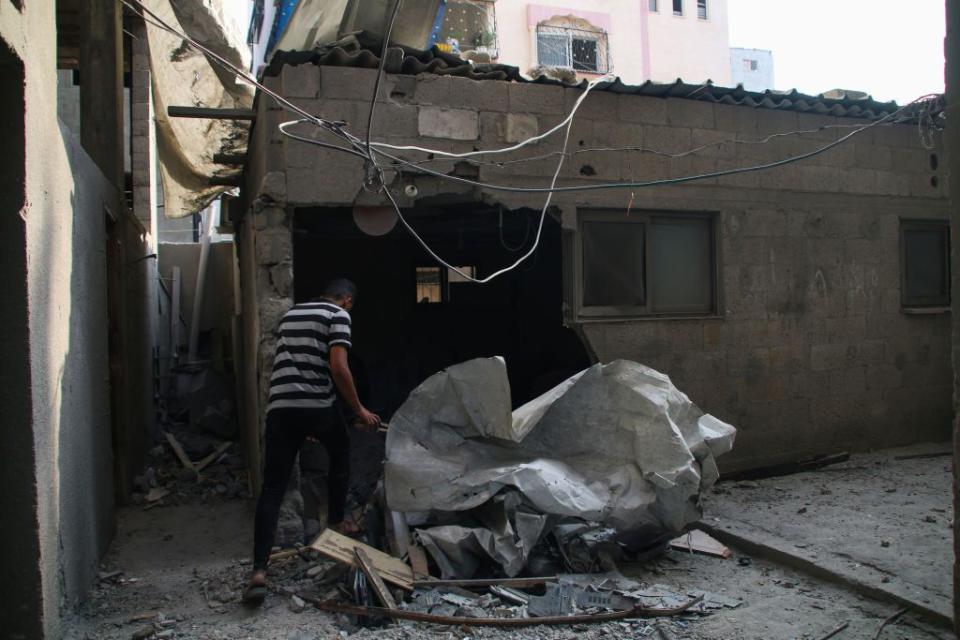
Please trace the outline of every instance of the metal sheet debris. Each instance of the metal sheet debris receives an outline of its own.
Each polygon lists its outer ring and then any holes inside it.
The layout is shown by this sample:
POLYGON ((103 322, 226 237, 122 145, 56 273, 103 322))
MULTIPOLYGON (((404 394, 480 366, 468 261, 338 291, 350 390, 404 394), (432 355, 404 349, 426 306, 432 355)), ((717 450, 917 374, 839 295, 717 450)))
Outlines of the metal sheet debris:
POLYGON ((641 364, 621 360, 588 368, 512 413, 505 361, 500 358, 475 359, 452 367, 427 379, 394 414, 387 438, 385 481, 387 504, 391 510, 416 515, 407 521, 417 527, 417 535, 439 566, 444 577, 471 577, 481 564, 494 560, 509 577, 520 573, 534 547, 559 526, 592 523, 591 529, 610 528, 615 543, 641 548, 669 540, 702 515, 698 496, 718 479, 715 457, 731 449, 736 429, 698 409, 665 375, 641 364))

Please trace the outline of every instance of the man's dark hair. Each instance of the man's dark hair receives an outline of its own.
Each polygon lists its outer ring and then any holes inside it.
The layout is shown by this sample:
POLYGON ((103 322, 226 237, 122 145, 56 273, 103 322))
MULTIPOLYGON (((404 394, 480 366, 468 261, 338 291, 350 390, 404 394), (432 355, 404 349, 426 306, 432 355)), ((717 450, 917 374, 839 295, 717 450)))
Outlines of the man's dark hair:
POLYGON ((334 299, 350 297, 356 300, 357 296, 357 287, 352 281, 342 278, 334 279, 328 282, 324 290, 323 297, 330 299, 334 299))

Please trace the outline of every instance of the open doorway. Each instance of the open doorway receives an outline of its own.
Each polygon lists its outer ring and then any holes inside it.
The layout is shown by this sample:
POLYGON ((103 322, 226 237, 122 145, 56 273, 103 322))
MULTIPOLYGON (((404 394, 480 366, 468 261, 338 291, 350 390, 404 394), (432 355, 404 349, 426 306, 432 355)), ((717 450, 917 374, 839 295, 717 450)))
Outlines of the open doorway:
MULTIPOLYGON (((506 359, 514 407, 524 403, 591 363, 577 335, 562 324, 562 259, 559 222, 547 215, 537 252, 517 268, 487 284, 474 284, 434 261, 399 222, 393 225, 393 211, 371 212, 381 220, 377 225, 365 224, 366 210, 343 208, 310 208, 297 211, 294 233, 294 267, 295 297, 298 303, 319 296, 327 279, 344 276, 357 282, 360 297, 353 314, 355 343, 354 358, 359 390, 366 405, 388 419, 420 382, 450 365, 473 358, 501 355, 506 359)), ((432 249, 465 273, 482 278, 511 263, 530 248, 536 236, 539 212, 530 209, 510 210, 495 206, 475 203, 419 207, 403 213, 432 249)))

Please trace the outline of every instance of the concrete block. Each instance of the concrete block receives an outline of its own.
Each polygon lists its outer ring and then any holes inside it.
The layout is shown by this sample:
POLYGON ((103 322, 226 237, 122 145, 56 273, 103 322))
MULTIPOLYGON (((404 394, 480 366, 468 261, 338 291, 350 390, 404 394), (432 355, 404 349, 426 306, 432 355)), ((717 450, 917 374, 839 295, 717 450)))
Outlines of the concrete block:
POLYGON ((908 176, 905 174, 893 171, 876 171, 876 192, 881 195, 902 196, 910 196, 910 182, 908 176))
POLYGON ((416 102, 420 105, 449 106, 452 92, 451 88, 454 80, 453 76, 446 76, 430 74, 425 74, 416 78, 417 82, 416 87, 416 102))
POLYGON ((508 83, 509 111, 513 113, 529 113, 551 115, 566 115, 565 102, 565 89, 561 87, 524 83, 508 83))
POLYGON ((757 123, 757 132, 761 135, 766 135, 796 131, 799 129, 798 122, 797 113, 793 111, 766 109, 756 109, 757 123))
POLYGON ((876 190, 876 172, 870 169, 852 168, 840 170, 839 182, 841 191, 847 193, 873 194, 876 190))
POLYGON ((930 173, 930 168, 928 154, 925 150, 901 147, 897 147, 892 149, 893 170, 902 173, 930 173))
POLYGON ((269 274, 271 283, 276 294, 284 298, 293 298, 293 290, 294 276, 292 263, 288 260, 280 263, 270 268, 269 274))
POLYGON ((757 132, 757 109, 750 107, 741 106, 723 105, 718 104, 714 106, 714 115, 715 127, 720 130, 739 133, 748 134, 757 132))
MULTIPOLYGON (((261 334, 265 336, 270 335, 274 335, 284 314, 293 306, 293 299, 288 297, 279 297, 275 295, 260 295, 258 298, 258 306, 261 334)), ((264 349, 263 341, 261 341, 261 352, 265 357, 265 361, 269 362, 272 361, 273 353, 275 346, 266 353, 269 349, 264 349)))
POLYGON ((627 95, 620 95, 618 99, 617 112, 617 119, 623 122, 627 122, 662 125, 667 125, 667 110, 669 101, 665 99, 627 95))
POLYGON ((505 118, 504 114, 497 112, 488 112, 482 111, 479 116, 480 122, 480 137, 485 146, 498 146, 505 141, 505 118))
POLYGON ((259 265, 274 265, 290 259, 292 255, 292 243, 291 232, 285 228, 271 228, 258 233, 255 240, 257 261, 259 265))
POLYGON ((536 116, 528 114, 517 114, 507 113, 504 118, 504 136, 507 143, 516 143, 530 138, 538 134, 539 130, 539 124, 536 116))
POLYGON ((479 117, 477 111, 460 109, 447 109, 436 107, 420 107, 418 117, 418 130, 420 135, 429 137, 459 140, 475 140, 479 138, 479 117))
POLYGON ((287 172, 287 202, 291 204, 306 205, 352 205, 357 194, 361 189, 364 176, 363 160, 336 152, 320 150, 317 166, 312 168, 290 167, 287 172))
POLYGON ((677 127, 668 127, 653 125, 648 125, 644 127, 644 134, 645 146, 656 151, 672 154, 689 151, 692 146, 691 139, 691 131, 689 128, 677 127))
MULTIPOLYGON (((576 117, 594 120, 609 121, 616 121, 618 113, 619 98, 617 94, 592 90, 583 101, 577 111, 576 117)), ((564 89, 566 107, 565 113, 571 112, 576 102, 582 95, 584 91, 577 89, 564 89)))
POLYGON ((258 190, 257 197, 272 202, 284 202, 286 199, 286 174, 281 171, 272 171, 267 173, 263 176, 258 190))
POLYGON ((589 145, 599 147, 624 148, 640 148, 644 146, 644 129, 642 125, 631 123, 624 123, 616 121, 594 121, 592 124, 593 134, 589 145))
POLYGON ((311 63, 305 63, 294 66, 289 64, 284 66, 281 74, 284 98, 317 98, 320 92, 321 78, 321 68, 311 63))
POLYGON ((892 169, 893 164, 891 147, 882 145, 872 144, 858 140, 853 143, 855 150, 855 161, 857 166, 866 169, 871 169, 888 170, 892 169))
MULTIPOLYGON (((418 133, 418 107, 414 105, 407 105, 396 103, 384 103, 377 105, 375 112, 371 135, 373 139, 404 137, 416 137, 418 133)), ((364 136, 366 131, 360 128, 364 136)))
POLYGON ((458 77, 450 77, 449 90, 449 95, 446 101, 440 104, 456 107, 469 108, 484 111, 495 111, 504 112, 510 110, 509 89, 512 83, 497 81, 479 81, 458 77))
MULTIPOLYGON (((324 98, 329 99, 359 101, 369 103, 373 95, 373 90, 377 74, 377 69, 324 66, 322 70, 319 95, 324 98)), ((381 92, 385 85, 381 82, 381 92)), ((383 100, 383 94, 379 98, 383 100)))
POLYGON ((697 147, 704 146, 707 147, 697 152, 698 155, 720 158, 734 158, 737 154, 737 143, 733 141, 734 135, 727 132, 721 131, 714 129, 705 129, 693 128, 691 131, 691 137, 692 147, 697 147))
MULTIPOLYGON (((388 75, 383 78, 384 92, 384 99, 392 103, 407 104, 414 103, 418 101, 417 89, 418 85, 418 78, 409 76, 388 75)), ((425 75, 424 78, 429 77, 438 77, 431 75, 425 75)))
POLYGON ((716 125, 713 103, 688 100, 667 100, 667 124, 671 126, 707 129, 714 129, 716 125))
POLYGON ((810 366, 812 371, 827 371, 841 369, 847 367, 856 355, 856 349, 851 344, 844 343, 820 344, 811 345, 810 356, 810 366))

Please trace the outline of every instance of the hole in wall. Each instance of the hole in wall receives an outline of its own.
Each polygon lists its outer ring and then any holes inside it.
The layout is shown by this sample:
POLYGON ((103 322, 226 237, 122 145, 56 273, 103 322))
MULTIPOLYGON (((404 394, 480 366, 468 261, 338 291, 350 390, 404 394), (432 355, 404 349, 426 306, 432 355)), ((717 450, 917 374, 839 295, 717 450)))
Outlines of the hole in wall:
POLYGON ((931 153, 929 158, 930 162, 930 167, 932 171, 936 171, 938 169, 939 161, 938 157, 936 153, 931 153))
POLYGON ((935 188, 938 187, 939 181, 937 176, 931 176, 930 182, 931 186, 931 187, 935 188))
POLYGON ((583 165, 580 169, 579 174, 585 176, 593 176, 597 175, 596 170, 590 165, 583 165))

